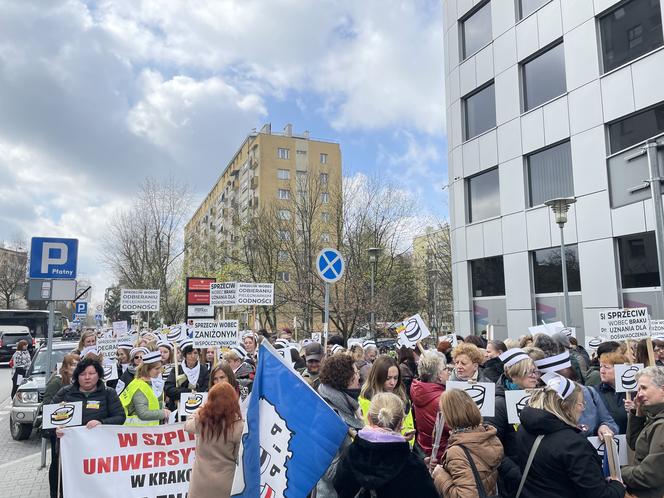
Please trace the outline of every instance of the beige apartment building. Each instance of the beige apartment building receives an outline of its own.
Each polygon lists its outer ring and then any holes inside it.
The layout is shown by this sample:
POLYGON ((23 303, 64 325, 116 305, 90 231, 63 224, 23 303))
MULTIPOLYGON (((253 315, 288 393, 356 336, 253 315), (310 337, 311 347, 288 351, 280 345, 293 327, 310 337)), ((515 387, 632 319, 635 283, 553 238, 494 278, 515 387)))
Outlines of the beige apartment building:
MULTIPOLYGON (((284 249, 301 242, 303 235, 298 219, 305 203, 308 211, 314 213, 315 219, 309 234, 312 251, 328 246, 336 246, 336 231, 335 215, 341 195, 341 151, 338 143, 312 139, 307 131, 300 134, 294 134, 292 125, 286 125, 282 132, 273 132, 270 124, 266 124, 258 131, 253 131, 247 136, 185 228, 185 240, 212 236, 235 257, 242 257, 243 229, 258 213, 275 218, 274 230, 284 249)), ((280 291, 297 284, 299 272, 293 266, 293 258, 279 251, 279 270, 276 279, 276 300, 280 291)), ((288 309, 278 312, 278 326, 292 326, 294 317, 302 320, 297 311, 288 309)), ((313 328, 321 321, 316 318, 313 328)))

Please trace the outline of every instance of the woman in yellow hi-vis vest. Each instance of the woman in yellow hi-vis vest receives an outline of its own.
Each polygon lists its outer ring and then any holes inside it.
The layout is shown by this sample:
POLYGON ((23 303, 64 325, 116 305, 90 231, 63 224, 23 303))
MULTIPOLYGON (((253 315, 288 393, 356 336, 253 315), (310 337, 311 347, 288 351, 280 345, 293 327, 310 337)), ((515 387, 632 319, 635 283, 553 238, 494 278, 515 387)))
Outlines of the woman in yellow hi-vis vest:
POLYGON ((161 375, 161 355, 158 350, 144 355, 142 364, 137 367, 135 377, 124 390, 119 397, 126 414, 126 419, 124 425, 141 426, 159 425, 161 420, 168 420, 171 411, 163 408, 164 393, 164 381, 161 375))

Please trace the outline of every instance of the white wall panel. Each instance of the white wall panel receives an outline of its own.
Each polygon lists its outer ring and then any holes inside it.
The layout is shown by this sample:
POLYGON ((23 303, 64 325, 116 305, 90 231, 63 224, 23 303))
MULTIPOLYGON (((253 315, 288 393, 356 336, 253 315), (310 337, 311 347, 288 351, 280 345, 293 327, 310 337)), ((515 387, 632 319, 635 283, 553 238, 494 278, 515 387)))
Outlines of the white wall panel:
POLYGON ((593 0, 594 3, 595 13, 597 15, 601 13, 605 10, 611 7, 619 2, 621 0, 593 0))
POLYGON ((611 121, 622 116, 632 113, 635 109, 632 81, 632 75, 631 66, 627 66, 606 76, 601 79, 601 84, 603 111, 605 121, 611 121))
POLYGON ((518 117, 520 114, 519 73, 517 65, 514 65, 496 76, 494 84, 496 107, 496 121, 499 125, 518 117))
POLYGON ((475 55, 476 77, 477 86, 480 86, 490 80, 494 77, 493 47, 492 43, 480 51, 475 55))
POLYGON ((494 66, 495 74, 499 74, 513 65, 517 63, 516 48, 516 33, 514 28, 507 31, 494 40, 493 46, 494 48, 494 66))
POLYGON ((492 33, 495 39, 498 37, 515 24, 516 15, 515 11, 514 4, 510 2, 504 2, 500 4, 500 8, 496 8, 497 4, 492 5, 492 33))
POLYGON ((571 137, 571 150, 573 165, 574 190, 576 197, 608 188, 608 181, 605 157, 606 153, 604 127, 601 125, 571 137))
POLYGON ((569 93, 570 124, 570 128, 572 135, 582 132, 603 123, 602 114, 601 93, 598 79, 569 93))
POLYGON ((532 304, 530 280, 530 268, 528 256, 529 252, 522 252, 505 255, 503 259, 504 264, 505 286, 507 306, 508 309, 527 309, 531 308, 532 304))
POLYGON ((532 15, 516 25, 517 51, 517 58, 520 61, 527 57, 538 50, 539 46, 537 19, 537 15, 532 15))
POLYGON ((504 216, 502 218, 502 231, 505 235, 503 238, 503 249, 506 254, 516 252, 525 251, 528 249, 528 245, 526 227, 526 218, 524 212, 518 212, 513 214, 504 216))
POLYGON ((562 19, 564 32, 567 32, 590 19, 594 17, 594 10, 592 2, 588 1, 568 0, 561 0, 562 19))
POLYGON ((539 42, 539 47, 543 48, 562 36, 563 33, 560 0, 553 0, 537 11, 537 15, 539 42))
POLYGON ((565 34, 564 41, 567 87, 568 91, 579 87, 599 77, 599 69, 595 25, 594 19, 591 19, 573 30, 565 34))
POLYGON ((452 103, 448 111, 451 124, 451 128, 448 128, 450 142, 452 147, 456 147, 460 145, 462 141, 462 130, 461 107, 461 101, 457 101, 452 103))
POLYGON ((497 135, 498 141, 498 156, 501 163, 522 155, 521 140, 520 119, 517 118, 499 126, 497 135))
POLYGON ((549 207, 540 207, 526 211, 526 219, 528 243, 528 249, 533 250, 542 248, 551 247, 551 235, 549 217, 549 207))
POLYGON ((521 125, 522 145, 523 153, 527 154, 544 146, 544 122, 542 108, 540 107, 523 115, 521 118, 521 125))
POLYGON ((473 56, 461 63, 459 67, 460 73, 460 91, 462 96, 464 96, 470 92, 472 92, 477 86, 475 63, 475 57, 473 56))
POLYGON ((646 221, 643 201, 634 203, 611 210, 612 224, 612 233, 614 237, 635 233, 646 232, 646 221))
POLYGON ((460 52, 459 48, 460 44, 459 31, 459 25, 455 22, 448 32, 447 35, 449 66, 450 70, 451 69, 459 65, 460 59, 460 52))
POLYGON ((478 259, 484 257, 484 243, 482 222, 466 226, 466 252, 468 259, 478 259))
POLYGON ((498 164, 497 135, 497 130, 492 130, 482 135, 478 138, 479 146, 479 163, 480 171, 494 166, 498 164))
MULTIPOLYGON (((584 308, 590 308, 613 307, 618 305, 618 291, 615 270, 615 261, 613 239, 608 238, 592 241, 579 243, 578 247, 581 287, 582 291, 584 308)), ((588 327, 587 321, 584 326, 588 327)))
POLYGON ((472 307, 470 303, 470 295, 471 290, 468 271, 468 262, 463 262, 455 265, 457 270, 458 288, 459 295, 458 310, 472 310, 472 307))
POLYGON ((484 254, 485 257, 497 256, 503 254, 503 246, 502 227, 501 218, 488 221, 482 224, 483 228, 484 254))
POLYGON ((577 228, 578 236, 580 241, 585 241, 609 237, 612 237, 612 231, 608 192, 606 191, 601 191, 596 193, 578 197, 575 205, 577 217, 577 228))
POLYGON ((544 130, 544 140, 546 146, 560 141, 569 137, 570 133, 569 126, 568 103, 566 95, 543 106, 544 130))
POLYGON ((479 172, 480 163, 479 150, 479 139, 473 139, 463 144, 463 166, 464 176, 470 176, 478 172, 479 172))
POLYGON ((508 308, 507 311, 507 321, 508 337, 514 339, 518 339, 522 336, 528 334, 528 327, 532 326, 534 321, 534 314, 532 309, 526 310, 512 310, 508 308))
POLYGON ((466 206, 465 199, 465 185, 464 180, 453 181, 452 187, 454 190, 454 216, 452 219, 452 226, 456 228, 465 225, 466 220, 465 207, 466 206))
POLYGON ((449 104, 459 100, 461 95, 460 92, 459 71, 458 67, 454 67, 451 71, 446 81, 446 85, 449 89, 449 104))
POLYGON ((664 99, 664 49, 660 51, 636 62, 632 66, 632 75, 634 86, 634 96, 636 110, 658 103, 664 99))
POLYGON ((503 216, 515 212, 522 211, 525 207, 524 176, 523 160, 520 156, 512 160, 499 165, 499 171, 500 194, 501 206, 501 213, 503 216))

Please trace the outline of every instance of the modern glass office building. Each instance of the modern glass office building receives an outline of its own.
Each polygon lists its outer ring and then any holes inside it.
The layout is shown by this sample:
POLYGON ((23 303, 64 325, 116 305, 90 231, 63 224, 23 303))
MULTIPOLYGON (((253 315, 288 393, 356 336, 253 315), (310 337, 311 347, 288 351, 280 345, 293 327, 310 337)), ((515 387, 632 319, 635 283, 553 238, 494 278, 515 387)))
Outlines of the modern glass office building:
MULTIPOLYGON (((653 317, 664 318, 655 232, 656 220, 649 184, 650 172, 644 142, 654 137, 664 144, 664 43, 662 34, 663 0, 444 0, 446 108, 449 155, 450 206, 455 327, 462 334, 478 331, 493 323, 497 338, 520 336, 533 324, 564 319, 559 229, 545 201, 561 197, 575 197, 564 232, 572 327, 576 325, 579 336, 598 334, 598 311, 606 308, 648 306, 653 317)), ((652 155, 664 171, 664 146, 652 155)))

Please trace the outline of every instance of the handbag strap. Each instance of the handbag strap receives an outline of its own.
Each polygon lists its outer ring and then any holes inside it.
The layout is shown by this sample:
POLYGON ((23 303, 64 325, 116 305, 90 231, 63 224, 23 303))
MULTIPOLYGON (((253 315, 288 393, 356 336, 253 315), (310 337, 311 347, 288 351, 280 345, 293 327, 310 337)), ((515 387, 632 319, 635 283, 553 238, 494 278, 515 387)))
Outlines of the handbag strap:
POLYGON ((535 440, 532 448, 530 452, 518 490, 516 497, 517 498, 520 496, 527 477, 529 471, 536 452, 539 446, 541 441, 544 437, 544 435, 539 435, 535 440))
POLYGON ((486 498, 487 496, 486 491, 484 487, 479 473, 477 469, 473 459, 468 449, 464 445, 459 445, 465 453, 468 460, 475 479, 477 489, 479 498, 486 498))

